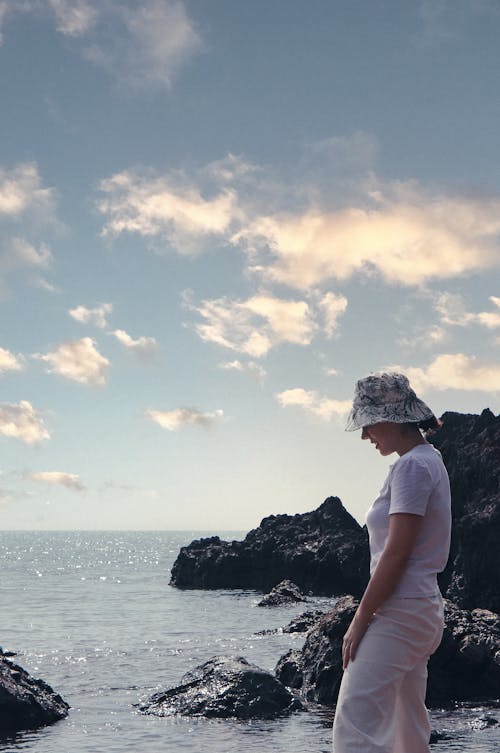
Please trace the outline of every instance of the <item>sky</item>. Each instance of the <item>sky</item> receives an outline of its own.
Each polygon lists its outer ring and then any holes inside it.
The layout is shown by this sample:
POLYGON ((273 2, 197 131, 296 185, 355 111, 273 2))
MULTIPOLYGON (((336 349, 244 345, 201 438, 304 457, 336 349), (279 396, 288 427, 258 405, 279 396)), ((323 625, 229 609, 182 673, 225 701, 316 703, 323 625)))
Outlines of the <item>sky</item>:
POLYGON ((377 370, 401 369, 434 412, 500 410, 500 3, 491 0, 0 0, 0 529, 249 530, 268 514, 306 512, 335 494, 361 523, 394 458, 383 458, 355 432, 343 431, 357 379, 377 370))

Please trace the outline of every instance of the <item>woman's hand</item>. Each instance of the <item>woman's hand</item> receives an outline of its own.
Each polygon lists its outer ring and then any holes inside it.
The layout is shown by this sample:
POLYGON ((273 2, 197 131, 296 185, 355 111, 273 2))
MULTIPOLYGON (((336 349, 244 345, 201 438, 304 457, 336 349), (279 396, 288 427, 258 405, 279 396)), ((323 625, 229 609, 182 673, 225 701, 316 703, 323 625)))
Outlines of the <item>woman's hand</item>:
POLYGON ((357 652, 358 647, 368 627, 369 622, 362 619, 356 614, 343 638, 342 652, 343 666, 344 671, 347 667, 349 662, 354 660, 357 652))

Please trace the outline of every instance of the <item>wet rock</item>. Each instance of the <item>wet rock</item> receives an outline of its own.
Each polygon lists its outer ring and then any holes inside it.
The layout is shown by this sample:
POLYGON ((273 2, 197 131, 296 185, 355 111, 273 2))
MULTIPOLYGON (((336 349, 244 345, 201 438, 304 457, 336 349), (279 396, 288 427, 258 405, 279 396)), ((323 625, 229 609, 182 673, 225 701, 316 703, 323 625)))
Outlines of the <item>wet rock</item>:
POLYGON ((468 723, 471 728, 475 730, 482 730, 487 729, 493 727, 498 727, 499 723, 498 719, 489 715, 483 715, 474 719, 468 723))
POLYGON ((358 602, 350 595, 338 600, 332 610, 321 617, 318 623, 308 633, 302 650, 291 650, 281 657, 275 669, 276 677, 289 687, 301 690, 301 696, 310 701, 328 706, 333 706, 337 698, 342 676, 342 639, 355 613, 358 602))
POLYGON ((325 613, 325 610, 316 609, 318 610, 309 610, 293 618, 287 626, 283 627, 282 632, 285 633, 293 633, 297 632, 299 633, 306 632, 318 622, 325 613))
MULTIPOLYGON (((500 616, 485 610, 461 610, 451 602, 445 600, 445 619, 446 625, 441 645, 430 660, 426 702, 429 707, 443 707, 455 702, 472 701, 486 701, 500 697, 500 616)), ((330 706, 335 705, 342 676, 342 660, 341 655, 342 639, 355 613, 357 601, 351 597, 343 597, 308 633, 302 650, 289 651, 280 659, 276 668, 276 676, 287 686, 300 690, 301 696, 306 700, 330 706)))
POLYGON ((0 659, 0 736, 4 736, 23 730, 30 729, 51 724, 67 716, 70 707, 51 687, 42 680, 31 677, 23 668, 9 660, 6 654, 1 654, 0 659))
POLYGON ((246 719, 257 718, 270 719, 304 708, 300 701, 280 682, 270 673, 250 663, 242 657, 216 656, 185 675, 182 679, 180 685, 153 695, 147 702, 138 707, 143 714, 162 716, 180 715, 189 716, 202 716, 210 718, 230 718, 246 719))
POLYGON ((336 595, 347 593, 361 594, 368 580, 369 562, 367 533, 345 509, 338 497, 330 497, 318 508, 310 512, 293 515, 272 515, 264 519, 259 527, 249 532, 243 541, 224 542, 218 537, 200 539, 181 549, 172 569, 170 583, 180 588, 235 588, 254 589, 266 592, 285 579, 291 580, 305 593, 336 595))
POLYGON ((262 607, 267 607, 284 606, 295 603, 306 601, 306 600, 299 588, 289 580, 284 580, 277 585, 258 602, 257 606, 262 607))
POLYGON ((429 662, 429 676, 427 696, 427 703, 431 706, 447 705, 452 701, 486 701, 500 697, 500 615, 486 610, 476 609, 471 611, 459 609, 454 603, 445 600, 445 621, 446 625, 441 645, 429 662))

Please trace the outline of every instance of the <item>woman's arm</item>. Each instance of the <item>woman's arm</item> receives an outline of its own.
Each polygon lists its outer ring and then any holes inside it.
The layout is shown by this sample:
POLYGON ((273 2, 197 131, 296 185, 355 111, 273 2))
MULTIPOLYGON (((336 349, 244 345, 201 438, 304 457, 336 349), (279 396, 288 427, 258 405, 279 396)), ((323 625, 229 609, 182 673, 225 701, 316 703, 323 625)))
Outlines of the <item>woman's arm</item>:
POLYGON ((423 516, 405 513, 395 513, 390 515, 389 530, 387 542, 369 582, 355 615, 343 639, 343 664, 344 670, 350 661, 354 660, 359 644, 375 612, 387 598, 391 595, 400 579, 410 556, 413 550, 423 516))

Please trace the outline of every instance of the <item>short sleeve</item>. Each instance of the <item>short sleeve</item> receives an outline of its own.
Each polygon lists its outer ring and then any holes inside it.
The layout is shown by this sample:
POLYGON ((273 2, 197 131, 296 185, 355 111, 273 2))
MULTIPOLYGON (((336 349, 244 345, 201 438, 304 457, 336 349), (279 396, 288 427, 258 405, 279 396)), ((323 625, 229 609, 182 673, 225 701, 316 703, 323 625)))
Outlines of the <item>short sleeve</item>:
POLYGON ((402 462, 395 464, 391 477, 390 488, 390 501, 389 514, 398 513, 409 513, 424 516, 426 512, 428 503, 434 486, 429 468, 416 458, 410 457, 402 462))

